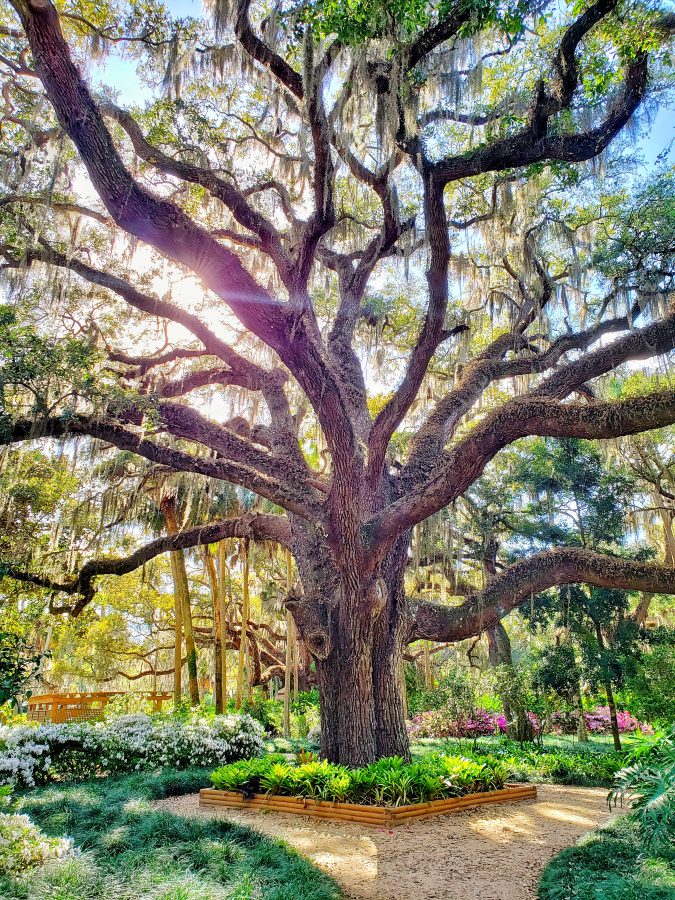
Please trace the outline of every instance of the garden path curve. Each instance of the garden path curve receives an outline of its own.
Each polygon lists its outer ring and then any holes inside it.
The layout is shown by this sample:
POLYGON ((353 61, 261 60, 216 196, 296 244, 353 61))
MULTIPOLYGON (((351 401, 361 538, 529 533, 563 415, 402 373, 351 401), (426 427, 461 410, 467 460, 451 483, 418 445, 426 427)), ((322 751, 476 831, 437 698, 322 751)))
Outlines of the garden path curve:
POLYGON ((341 884, 349 900, 534 900, 541 871, 551 857, 560 850, 575 843, 582 834, 609 820, 606 789, 540 784, 536 800, 487 805, 390 829, 378 829, 276 813, 222 809, 199 809, 197 794, 160 800, 156 805, 179 815, 221 817, 286 841, 341 884))

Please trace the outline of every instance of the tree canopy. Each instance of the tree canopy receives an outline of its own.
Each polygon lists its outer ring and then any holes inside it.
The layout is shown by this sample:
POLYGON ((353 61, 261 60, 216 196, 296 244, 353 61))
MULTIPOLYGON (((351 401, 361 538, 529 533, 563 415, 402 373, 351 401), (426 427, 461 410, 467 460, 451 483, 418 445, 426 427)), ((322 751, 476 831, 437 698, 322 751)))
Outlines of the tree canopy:
POLYGON ((454 2, 215 2, 205 18, 174 17, 161 3, 4 2, 0 52, 4 99, 0 244, 7 286, 0 349, 0 435, 10 454, 26 441, 57 441, 72 455, 83 442, 96 461, 114 450, 146 459, 155 473, 186 473, 199 494, 215 495, 214 482, 237 486, 243 502, 227 510, 203 503, 209 522, 197 519, 125 553, 115 544, 120 504, 102 504, 101 475, 93 471, 81 517, 66 534, 3 554, 5 575, 48 591, 52 610, 78 615, 95 599, 100 576, 128 574, 163 553, 234 539, 275 543, 292 552, 298 575, 286 603, 316 666, 322 703, 323 750, 330 759, 359 764, 407 748, 400 695, 402 654, 412 640, 457 641, 488 629, 534 594, 558 585, 585 582, 601 589, 675 593, 673 559, 646 561, 566 535, 495 570, 483 584, 450 585, 457 602, 435 603, 404 595, 412 529, 449 511, 516 441, 529 437, 619 441, 623 451, 675 422, 675 392, 661 369, 675 345, 673 172, 662 158, 648 179, 639 178, 632 137, 669 96, 673 16, 657 3, 611 0, 590 3, 454 2), (97 85, 113 59, 136 70, 134 92, 97 85), (635 391, 627 376, 641 363, 646 373, 635 391))

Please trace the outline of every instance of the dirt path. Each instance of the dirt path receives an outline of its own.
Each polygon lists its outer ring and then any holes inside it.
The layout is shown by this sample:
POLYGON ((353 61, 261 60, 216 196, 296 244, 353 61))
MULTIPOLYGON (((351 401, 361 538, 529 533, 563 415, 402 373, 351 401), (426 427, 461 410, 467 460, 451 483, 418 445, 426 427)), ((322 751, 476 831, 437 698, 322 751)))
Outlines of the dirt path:
POLYGON ((354 900, 533 900, 541 869, 556 852, 575 843, 579 836, 611 818, 606 803, 607 790, 546 785, 538 787, 538 799, 481 807, 386 830, 310 819, 305 817, 266 812, 198 809, 198 795, 169 798, 156 805, 181 815, 221 816, 286 841, 331 875, 344 887, 345 897, 354 900))

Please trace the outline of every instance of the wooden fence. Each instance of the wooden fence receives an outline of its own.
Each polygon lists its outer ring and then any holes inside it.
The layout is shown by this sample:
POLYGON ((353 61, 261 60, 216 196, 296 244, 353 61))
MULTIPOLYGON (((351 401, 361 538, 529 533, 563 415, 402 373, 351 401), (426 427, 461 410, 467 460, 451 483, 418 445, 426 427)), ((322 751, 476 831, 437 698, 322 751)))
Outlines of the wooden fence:
MULTIPOLYGON (((33 695, 28 700, 27 716, 30 721, 59 723, 70 721, 96 721, 102 719, 105 707, 109 701, 118 696, 129 695, 128 692, 113 691, 109 692, 76 692, 57 694, 33 695)), ((173 694, 166 692, 139 692, 132 695, 151 701, 154 712, 161 711, 163 702, 173 699, 173 694)))

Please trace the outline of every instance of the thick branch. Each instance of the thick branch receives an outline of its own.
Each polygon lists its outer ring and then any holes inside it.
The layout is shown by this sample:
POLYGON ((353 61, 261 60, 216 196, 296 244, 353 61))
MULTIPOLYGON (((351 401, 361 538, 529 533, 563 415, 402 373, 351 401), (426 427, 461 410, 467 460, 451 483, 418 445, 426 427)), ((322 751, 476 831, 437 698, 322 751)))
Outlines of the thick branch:
POLYGON ((410 601, 411 625, 408 641, 423 639, 454 642, 479 634, 499 622, 503 617, 538 593, 554 586, 573 583, 584 583, 601 587, 657 593, 675 594, 675 570, 654 564, 614 557, 578 548, 559 548, 541 553, 516 563, 494 578, 485 589, 476 593, 459 606, 451 607, 420 601, 410 601))
MULTIPOLYGON (((56 417, 36 422, 32 420, 19 420, 0 431, 0 444, 9 444, 46 437, 61 438, 85 434, 131 452, 176 471, 186 471, 244 486, 263 497, 304 518, 321 519, 322 515, 320 506, 304 488, 291 485, 284 471, 282 481, 264 472, 257 471, 250 463, 222 456, 215 458, 191 454, 177 448, 158 444, 114 421, 107 421, 86 416, 56 417)), ((207 438, 204 432, 211 425, 204 419, 197 434, 193 434, 189 440, 206 442, 207 438)), ((174 419, 173 432, 188 431, 180 413, 172 412, 174 419)), ((129 406, 127 417, 139 418, 139 411, 129 406)), ((244 442, 250 453, 261 454, 262 450, 244 442)), ((237 436, 229 432, 227 443, 235 453, 235 442, 228 439, 237 436)), ((199 416, 185 407, 179 407, 186 413, 199 416)), ((214 432, 220 427, 214 424, 214 432)), ((243 451, 240 458, 245 459, 243 451)), ((280 468, 276 461, 275 468, 280 468)))
POLYGON ((121 160, 101 115, 71 59, 69 49, 62 35, 57 11, 49 0, 14 0, 26 31, 39 75, 60 122, 75 144, 96 190, 117 224, 129 233, 150 244, 171 259, 191 268, 214 293, 226 302, 245 327, 276 351, 297 379, 315 408, 334 456, 351 461, 354 455, 355 438, 338 386, 322 355, 315 318, 274 299, 246 270, 236 255, 222 245, 172 203, 150 194, 133 179, 121 160))
POLYGON ((623 91, 612 104, 602 124, 584 133, 547 133, 542 136, 538 130, 529 127, 515 135, 484 145, 477 149, 455 156, 446 158, 430 164, 433 173, 442 185, 489 171, 495 172, 549 160, 572 162, 583 162, 596 156, 604 150, 627 123, 645 96, 648 82, 647 55, 641 54, 625 68, 623 91))
POLYGON ((246 538, 262 541, 272 541, 288 546, 290 539, 290 525, 284 516, 265 515, 252 513, 238 518, 184 530, 174 535, 167 535, 145 545, 127 557, 98 559, 87 562, 76 576, 62 582, 58 582, 49 578, 4 566, 1 573, 14 579, 70 595, 80 595, 73 607, 55 607, 54 612, 68 612, 74 616, 78 616, 95 595, 94 579, 103 575, 124 575, 137 569, 162 553, 218 542, 226 538, 246 538))
POLYGON ((367 525, 371 542, 381 545, 434 513, 458 497, 478 478, 489 461, 505 446, 522 437, 530 435, 603 439, 641 432, 675 423, 675 390, 615 402, 575 403, 563 404, 548 398, 522 397, 508 402, 487 417, 446 454, 439 473, 427 480, 423 487, 386 508, 367 525))
POLYGON ((273 224, 248 203, 244 193, 229 182, 221 178, 209 169, 194 165, 168 155, 158 148, 148 143, 135 119, 128 113, 109 101, 99 104, 102 112, 120 124, 129 137, 137 155, 158 170, 189 182, 201 185, 215 198, 221 201, 232 213, 239 224, 257 235, 260 242, 257 246, 272 257, 283 280, 288 278, 289 262, 281 246, 279 235, 273 224))
MULTIPOLYGON (((639 312, 639 307, 631 315, 608 320, 582 332, 561 335, 545 351, 535 353, 520 335, 502 335, 466 367, 459 384, 438 402, 414 440, 404 478, 418 484, 437 464, 444 445, 461 419, 479 399, 485 389, 495 381, 520 375, 541 373, 556 365, 564 354, 573 350, 584 350, 610 333, 628 330, 639 312), (505 360, 504 356, 508 350, 524 350, 522 358, 505 360)), ((531 392, 536 396, 551 396, 562 399, 591 379, 610 371, 628 360, 652 357, 675 348, 675 314, 663 320, 639 329, 561 368, 531 392)))

